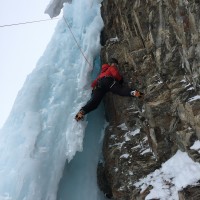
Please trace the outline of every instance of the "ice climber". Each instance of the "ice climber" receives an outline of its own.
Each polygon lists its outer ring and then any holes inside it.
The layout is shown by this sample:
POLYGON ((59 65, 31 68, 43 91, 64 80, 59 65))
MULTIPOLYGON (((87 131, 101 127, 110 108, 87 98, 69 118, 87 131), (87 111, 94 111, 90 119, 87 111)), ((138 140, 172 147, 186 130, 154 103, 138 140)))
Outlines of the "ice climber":
POLYGON ((86 105, 82 107, 78 113, 77 113, 75 117, 76 121, 83 120, 85 115, 93 110, 97 108, 105 94, 110 91, 111 92, 118 95, 123 96, 138 97, 142 97, 143 93, 140 92, 136 90, 126 87, 122 86, 123 80, 123 79, 119 72, 117 68, 118 64, 118 63, 117 59, 113 58, 112 57, 109 64, 103 64, 101 70, 101 71, 97 78, 93 81, 91 85, 93 89, 92 94, 90 99, 86 104, 86 105))

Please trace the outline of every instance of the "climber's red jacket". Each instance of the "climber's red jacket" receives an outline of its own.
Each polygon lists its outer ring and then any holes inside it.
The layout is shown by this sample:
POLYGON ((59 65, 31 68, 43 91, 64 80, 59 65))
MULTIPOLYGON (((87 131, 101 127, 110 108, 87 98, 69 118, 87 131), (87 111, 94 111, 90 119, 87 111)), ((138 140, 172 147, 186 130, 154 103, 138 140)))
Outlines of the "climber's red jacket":
POLYGON ((123 78, 122 77, 119 72, 115 65, 111 65, 111 66, 107 64, 103 64, 102 67, 101 71, 98 77, 92 82, 91 87, 94 88, 97 84, 98 79, 100 79, 104 77, 112 77, 117 80, 119 81, 123 78))

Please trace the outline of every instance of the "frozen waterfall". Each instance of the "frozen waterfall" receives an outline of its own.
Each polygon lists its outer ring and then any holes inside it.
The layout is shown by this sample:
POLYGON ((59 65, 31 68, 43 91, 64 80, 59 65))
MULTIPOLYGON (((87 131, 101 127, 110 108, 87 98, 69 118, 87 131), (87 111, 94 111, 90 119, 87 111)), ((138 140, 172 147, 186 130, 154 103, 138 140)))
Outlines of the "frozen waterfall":
POLYGON ((96 183, 96 169, 101 143, 102 132, 104 125, 103 109, 101 108, 89 115, 87 120, 77 123, 74 119, 75 114, 84 103, 89 99, 91 91, 90 85, 91 79, 91 75, 97 72, 100 64, 98 60, 100 49, 100 33, 103 26, 103 22, 100 13, 100 2, 97 0, 92 1, 88 0, 73 0, 72 4, 65 4, 64 8, 64 18, 59 21, 52 39, 43 55, 38 62, 36 67, 26 80, 23 87, 19 92, 11 112, 4 126, 0 132, 0 200, 79 200, 81 194, 81 200, 95 200, 104 199, 99 192, 96 183), (86 60, 81 53, 66 24, 65 18, 69 24, 71 30, 90 64, 86 60), (96 60, 96 64, 94 69, 92 68, 94 60, 96 60), (84 142, 84 151, 76 154, 76 151, 83 151, 83 140, 84 142), (72 195, 79 192, 80 195, 72 195))

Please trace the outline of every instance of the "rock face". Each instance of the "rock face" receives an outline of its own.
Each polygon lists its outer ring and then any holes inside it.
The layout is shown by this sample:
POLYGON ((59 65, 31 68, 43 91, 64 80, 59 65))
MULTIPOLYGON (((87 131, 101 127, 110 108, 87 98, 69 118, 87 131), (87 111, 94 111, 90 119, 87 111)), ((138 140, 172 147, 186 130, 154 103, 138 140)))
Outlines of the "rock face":
MULTIPOLYGON (((199 36, 200 32, 200 1, 196 0, 182 0, 178 1, 170 0, 148 0, 146 1, 134 0, 129 1, 125 0, 108 0, 103 2, 102 7, 102 15, 105 25, 102 35, 102 49, 101 56, 102 62, 107 62, 109 57, 114 57, 118 59, 119 63, 119 69, 125 80, 125 85, 139 90, 145 92, 145 98, 140 100, 133 98, 116 96, 112 94, 108 94, 105 99, 106 114, 109 124, 106 130, 103 148, 103 153, 105 162, 99 166, 99 170, 105 179, 99 179, 100 188, 117 200, 125 200, 144 199, 151 188, 147 188, 143 193, 140 193, 140 188, 133 187, 133 183, 158 168, 164 162, 174 155, 177 150, 185 151, 195 162, 200 162, 200 157, 197 151, 189 149, 196 139, 200 139, 200 92, 199 88, 200 76, 200 40, 199 36)), ((199 187, 193 187, 191 186, 179 192, 180 199, 199 199, 199 187)))

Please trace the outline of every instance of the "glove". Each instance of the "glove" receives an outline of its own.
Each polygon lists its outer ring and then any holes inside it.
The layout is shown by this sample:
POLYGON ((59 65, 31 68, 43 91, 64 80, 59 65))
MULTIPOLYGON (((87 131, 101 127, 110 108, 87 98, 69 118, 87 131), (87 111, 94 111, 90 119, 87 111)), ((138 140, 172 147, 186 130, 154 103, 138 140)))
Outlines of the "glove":
POLYGON ((144 94, 143 93, 136 90, 135 90, 131 92, 131 95, 139 98, 142 98, 144 94))
POLYGON ((77 122, 81 120, 85 120, 84 119, 85 112, 82 110, 81 110, 76 114, 75 118, 77 122))

